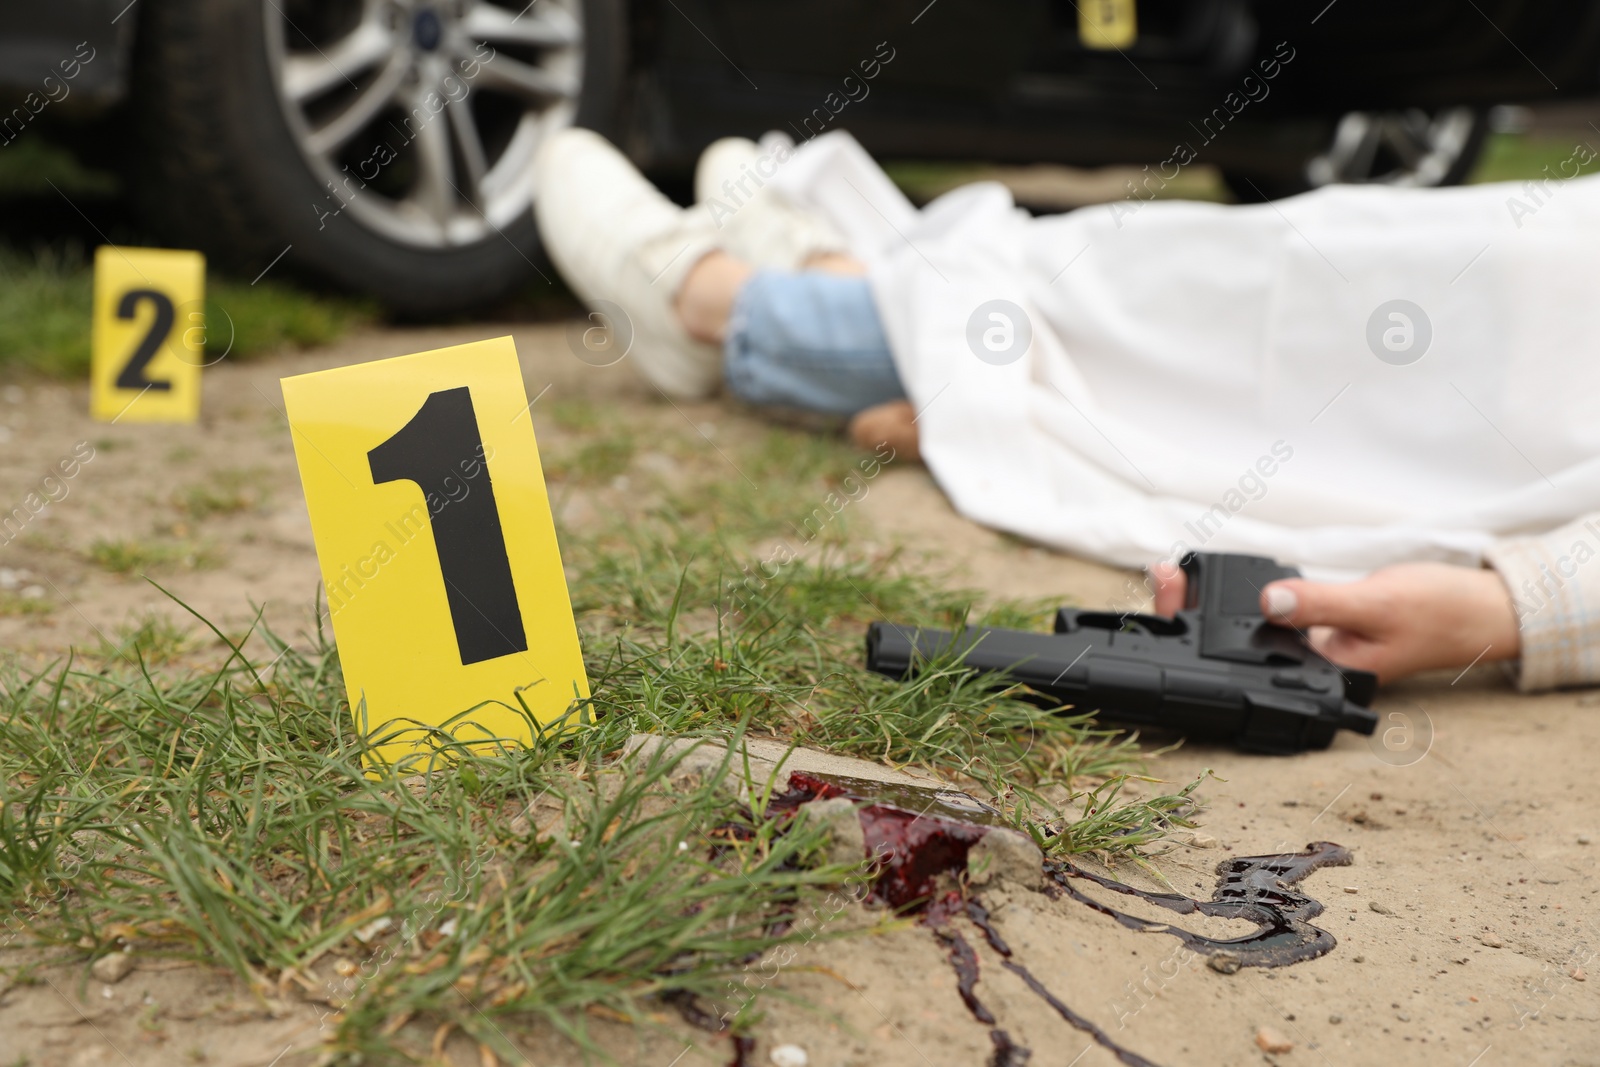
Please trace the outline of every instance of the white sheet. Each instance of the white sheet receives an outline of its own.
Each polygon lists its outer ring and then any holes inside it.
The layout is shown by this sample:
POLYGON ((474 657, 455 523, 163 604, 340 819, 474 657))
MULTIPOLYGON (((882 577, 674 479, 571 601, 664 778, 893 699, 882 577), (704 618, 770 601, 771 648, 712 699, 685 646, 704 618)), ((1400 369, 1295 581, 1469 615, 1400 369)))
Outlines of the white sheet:
POLYGON ((849 135, 841 131, 806 143, 773 179, 787 195, 832 219, 866 262, 901 377, 917 409, 925 462, 959 511, 977 521, 1066 551, 1134 567, 1192 549, 1262 553, 1330 577, 1417 557, 1474 563, 1495 536, 1544 530, 1600 505, 1600 176, 1534 186, 1490 185, 1441 190, 1338 186, 1269 205, 1230 206, 1174 201, 1128 202, 1035 219, 1015 207, 1002 185, 977 182, 916 210, 849 135), (1024 307, 1032 328, 1031 348, 1006 366, 979 360, 967 342, 968 320, 979 305, 999 297, 1024 307), (1368 320, 1380 305, 1397 298, 1416 303, 1432 324, 1432 344, 1417 362, 1397 366, 1378 359, 1367 342, 1368 320))

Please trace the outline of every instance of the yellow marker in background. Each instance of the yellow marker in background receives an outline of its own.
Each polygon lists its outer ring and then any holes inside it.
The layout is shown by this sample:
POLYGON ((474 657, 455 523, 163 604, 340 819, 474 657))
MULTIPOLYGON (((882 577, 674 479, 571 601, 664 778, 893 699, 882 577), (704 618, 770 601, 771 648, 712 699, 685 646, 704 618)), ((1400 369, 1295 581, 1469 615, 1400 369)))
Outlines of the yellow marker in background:
POLYGON ((392 762, 426 750, 424 725, 447 727, 460 740, 503 738, 526 742, 532 733, 518 702, 541 724, 551 723, 590 695, 523 382, 512 338, 503 338, 286 378, 281 385, 356 729, 370 736, 404 730, 381 747, 381 759, 392 762))
POLYGON ((1125 48, 1133 44, 1137 38, 1136 0, 1078 0, 1080 42, 1087 48, 1108 50, 1125 48))
POLYGON ((100 421, 139 422, 193 422, 199 417, 205 337, 203 315, 205 261, 199 252, 102 246, 95 253, 90 414, 100 421))

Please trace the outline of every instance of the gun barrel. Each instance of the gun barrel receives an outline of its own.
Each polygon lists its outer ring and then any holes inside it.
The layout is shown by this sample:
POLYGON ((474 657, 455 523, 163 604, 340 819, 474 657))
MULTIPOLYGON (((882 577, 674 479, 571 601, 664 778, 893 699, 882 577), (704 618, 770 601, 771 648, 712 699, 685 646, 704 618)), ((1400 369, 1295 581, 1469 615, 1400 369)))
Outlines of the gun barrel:
POLYGON ((960 632, 915 628, 877 621, 868 628, 866 668, 898 680, 913 674, 926 662, 956 658, 967 668, 1023 684, 1047 700, 1134 724, 1156 725, 1198 735, 1230 738, 1249 750, 1281 753, 1326 747, 1340 727, 1370 735, 1376 727, 1376 715, 1346 698, 1345 684, 1332 665, 1290 669, 1202 659, 1189 642, 1089 628, 1053 634, 970 627, 960 632))
POLYGON ((908 627, 876 621, 868 626, 866 669, 900 680, 913 673, 918 664, 958 654, 964 666, 974 671, 1000 673, 1050 696, 1059 688, 1064 694, 1079 691, 1077 686, 1063 684, 1075 672, 1076 680, 1085 680, 1086 670, 1074 672, 1072 657, 1092 646, 1089 642, 1057 635, 972 627, 960 632, 908 627))

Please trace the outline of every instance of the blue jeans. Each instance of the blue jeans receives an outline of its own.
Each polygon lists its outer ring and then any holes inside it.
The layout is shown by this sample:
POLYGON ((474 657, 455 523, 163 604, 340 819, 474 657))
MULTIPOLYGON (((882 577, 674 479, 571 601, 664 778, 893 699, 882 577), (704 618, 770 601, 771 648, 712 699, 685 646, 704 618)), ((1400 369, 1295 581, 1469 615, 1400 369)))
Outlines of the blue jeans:
POLYGON ((750 278, 736 296, 724 344, 726 385, 734 395, 751 404, 795 408, 830 415, 852 415, 865 408, 905 397, 868 284, 864 278, 812 272, 794 273, 761 269, 750 278))

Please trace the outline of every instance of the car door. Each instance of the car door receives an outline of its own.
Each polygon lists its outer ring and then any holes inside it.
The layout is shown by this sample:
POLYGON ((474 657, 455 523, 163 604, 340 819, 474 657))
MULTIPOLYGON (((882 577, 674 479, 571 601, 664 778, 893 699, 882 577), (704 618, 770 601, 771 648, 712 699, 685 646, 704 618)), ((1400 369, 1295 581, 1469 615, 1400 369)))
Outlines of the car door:
POLYGON ((833 0, 673 0, 660 10, 649 36, 660 48, 648 64, 661 91, 659 99, 643 98, 654 163, 683 164, 709 139, 731 133, 753 135, 776 128, 800 141, 834 128, 850 129, 875 150, 937 144, 936 128, 954 129, 988 122, 1033 51, 1051 0, 891 0, 870 4, 833 0))
POLYGON ((929 90, 992 92, 1005 85, 1026 60, 1048 7, 1047 0, 884 0, 875 4, 848 0, 704 0, 726 30, 731 47, 755 71, 822 84, 860 71, 861 61, 893 54, 893 61, 883 72, 883 84, 929 90))

